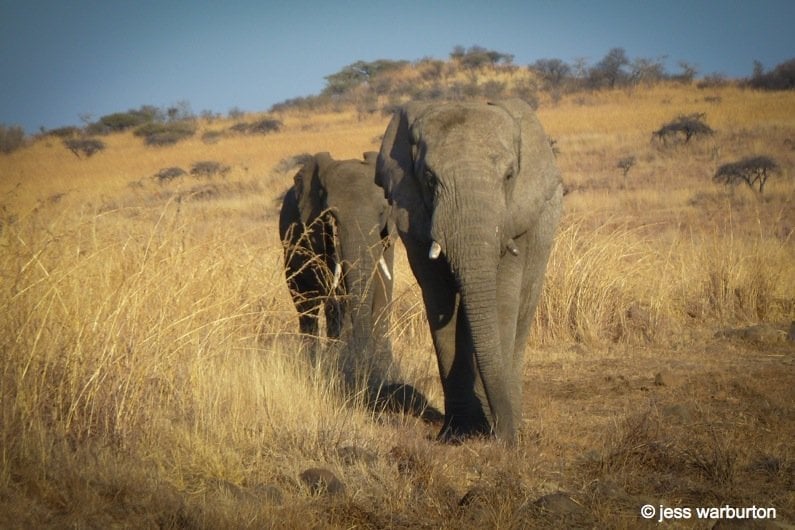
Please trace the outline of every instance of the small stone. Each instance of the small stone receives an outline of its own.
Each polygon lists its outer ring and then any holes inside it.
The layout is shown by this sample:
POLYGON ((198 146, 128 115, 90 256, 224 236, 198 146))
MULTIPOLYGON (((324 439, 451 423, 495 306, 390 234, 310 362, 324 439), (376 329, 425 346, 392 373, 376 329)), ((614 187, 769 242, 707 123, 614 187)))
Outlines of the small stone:
POLYGON ((311 468, 302 472, 300 476, 302 482, 307 485, 313 494, 328 494, 332 495, 343 494, 345 491, 345 486, 337 477, 334 473, 327 469, 323 468, 311 468))
POLYGON ((659 386, 675 387, 682 384, 682 377, 674 374, 669 370, 666 369, 659 372, 655 375, 654 380, 654 385, 659 386))
POLYGON ((282 491, 278 486, 271 484, 259 484, 253 488, 253 492, 256 497, 275 505, 281 505, 283 501, 283 495, 282 491))
POLYGON ((483 486, 477 485, 472 488, 462 497, 458 503, 459 507, 481 504, 487 504, 490 497, 488 490, 483 486))
POLYGON ((358 462, 362 462, 366 464, 371 464, 376 461, 377 455, 369 450, 356 446, 345 446, 338 449, 337 453, 345 465, 352 465, 358 462))

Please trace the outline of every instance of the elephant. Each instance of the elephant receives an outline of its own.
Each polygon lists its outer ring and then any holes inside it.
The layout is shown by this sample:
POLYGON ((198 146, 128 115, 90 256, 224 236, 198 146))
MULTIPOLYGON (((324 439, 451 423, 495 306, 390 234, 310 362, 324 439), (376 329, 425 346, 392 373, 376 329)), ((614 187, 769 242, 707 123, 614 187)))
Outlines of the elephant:
POLYGON ((310 353, 314 362, 317 356, 320 307, 324 308, 327 337, 347 339, 347 349, 342 358, 343 372, 350 384, 366 370, 373 372, 367 375, 374 379, 384 378, 391 362, 391 347, 387 334, 389 324, 388 307, 392 298, 394 249, 392 243, 394 232, 383 193, 373 182, 377 152, 364 153, 364 160, 334 160, 328 152, 322 152, 308 157, 294 177, 294 184, 284 196, 279 219, 279 233, 283 243, 285 271, 288 287, 299 315, 299 331, 312 342, 310 353))
POLYGON ((410 102, 394 113, 387 127, 378 156, 375 179, 388 200, 397 231, 403 241, 411 269, 420 287, 438 363, 444 398, 444 421, 437 439, 455 442, 473 436, 490 436, 515 445, 521 420, 523 357, 530 326, 537 305, 553 240, 562 212, 562 181, 548 140, 532 109, 523 101, 516 99, 493 102, 410 102))

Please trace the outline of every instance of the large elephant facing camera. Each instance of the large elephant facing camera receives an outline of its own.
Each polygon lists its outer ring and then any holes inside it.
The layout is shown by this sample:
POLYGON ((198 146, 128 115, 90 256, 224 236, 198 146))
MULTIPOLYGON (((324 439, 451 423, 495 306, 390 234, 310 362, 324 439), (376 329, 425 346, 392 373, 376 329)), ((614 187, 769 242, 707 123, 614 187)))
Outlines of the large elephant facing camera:
POLYGON ((311 355, 316 356, 320 309, 324 309, 327 336, 346 340, 348 344, 342 359, 343 369, 348 383, 354 383, 367 369, 367 376, 376 379, 384 378, 391 362, 391 350, 387 334, 388 324, 388 305, 391 301, 393 284, 392 273, 394 250, 390 241, 390 223, 387 204, 382 191, 373 182, 377 152, 365 153, 364 160, 334 160, 329 153, 323 152, 309 157, 294 177, 294 184, 285 195, 280 213, 279 230, 283 244, 287 284, 299 315, 299 328, 313 343, 311 355))
POLYGON ((445 417, 439 439, 447 440, 491 433, 513 444, 521 417, 522 359, 531 322, 540 294, 545 270, 562 207, 562 183, 547 138, 532 109, 519 99, 492 103, 410 103, 396 113, 387 128, 377 162, 376 183, 383 187, 411 266, 421 288, 437 358, 444 393, 445 417))

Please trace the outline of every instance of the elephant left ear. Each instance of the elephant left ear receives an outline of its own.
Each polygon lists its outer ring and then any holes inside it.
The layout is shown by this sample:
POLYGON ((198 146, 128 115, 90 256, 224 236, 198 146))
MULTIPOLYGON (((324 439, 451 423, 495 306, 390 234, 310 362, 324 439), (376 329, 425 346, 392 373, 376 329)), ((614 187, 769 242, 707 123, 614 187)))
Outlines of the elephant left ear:
POLYGON ((517 172, 515 185, 509 207, 514 236, 520 235, 528 230, 536 223, 545 203, 553 199, 561 183, 560 174, 547 137, 532 108, 519 98, 488 103, 506 111, 513 119, 516 125, 515 134, 517 149, 517 172))
POLYGON ((331 156, 329 152, 320 152, 314 155, 317 166, 317 181, 321 188, 325 190, 328 189, 328 184, 327 180, 329 173, 336 161, 331 156))

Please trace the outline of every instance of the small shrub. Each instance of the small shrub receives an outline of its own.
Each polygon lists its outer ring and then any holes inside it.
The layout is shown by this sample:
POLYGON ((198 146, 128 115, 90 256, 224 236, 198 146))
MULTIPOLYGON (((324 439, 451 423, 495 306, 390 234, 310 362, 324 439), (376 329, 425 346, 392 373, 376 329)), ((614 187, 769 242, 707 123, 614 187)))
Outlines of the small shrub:
POLYGON ((506 89, 506 83, 495 80, 488 80, 481 88, 483 95, 487 98, 492 99, 496 99, 504 96, 506 89))
POLYGON ((136 127, 148 122, 152 120, 145 115, 130 111, 132 112, 119 113, 115 113, 101 117, 99 122, 110 130, 113 131, 122 131, 136 127))
POLYGON ((751 87, 764 90, 791 90, 795 89, 795 57, 778 65, 771 71, 765 72, 760 63, 757 65, 753 76, 748 83, 751 87))
POLYGON ((193 164, 190 171, 190 174, 197 177, 211 177, 217 174, 226 174, 231 168, 215 161, 201 161, 193 164))
POLYGON ((66 126, 46 131, 45 134, 48 136, 56 137, 64 139, 65 138, 71 138, 79 135, 81 131, 80 128, 73 126, 66 126))
POLYGON ((202 141, 206 144, 213 144, 218 142, 224 135, 224 131, 207 131, 202 134, 202 141))
POLYGON ((196 126, 194 122, 185 120, 166 123, 159 123, 153 122, 145 124, 137 128, 134 133, 136 136, 143 137, 146 145, 157 146, 163 146, 172 145, 195 134, 196 130, 196 126))
POLYGON ((631 168, 635 165, 636 159, 634 156, 629 156, 623 158, 619 160, 616 167, 622 169, 624 178, 626 178, 631 168))
POLYGON ((273 132, 278 132, 283 127, 283 123, 279 120, 273 119, 265 119, 252 124, 250 131, 251 133, 266 134, 273 132))
POLYGON ((76 156, 80 158, 81 153, 87 158, 101 151, 107 146, 100 140, 92 138, 68 138, 63 140, 64 145, 76 156))
POLYGON ((272 132, 278 132, 283 127, 283 123, 279 120, 273 119, 265 119, 252 123, 247 123, 243 122, 237 123, 230 127, 231 131, 242 134, 268 134, 272 132))
POLYGON ((744 182, 753 190, 758 183, 758 192, 762 194, 767 180, 772 174, 781 171, 778 163, 771 157, 762 155, 758 156, 747 157, 735 162, 725 164, 719 167, 712 179, 716 182, 734 186, 740 182, 744 182))
POLYGON ((702 89, 721 88, 729 85, 730 81, 725 75, 718 73, 713 73, 705 76, 696 84, 697 88, 702 89))
POLYGON ((621 187, 624 189, 628 188, 628 174, 631 169, 636 163, 636 156, 628 156, 619 160, 616 167, 622 170, 623 174, 623 183, 621 187))
POLYGON ((688 143, 694 136, 705 136, 714 134, 714 130, 709 127, 705 122, 705 113, 697 113, 688 115, 681 115, 663 126, 652 134, 666 145, 669 140, 674 140, 680 136, 684 136, 684 143, 688 143))
POLYGON ((0 152, 7 154, 12 152, 18 149, 24 145, 25 133, 22 127, 16 125, 6 126, 0 123, 0 152))
POLYGON ((105 135, 109 134, 114 131, 107 126, 100 122, 94 122, 86 125, 84 129, 85 134, 90 135, 105 135))
POLYGON ((173 167, 164 168, 158 171, 153 177, 161 184, 169 181, 186 174, 186 172, 181 167, 171 166, 173 167))
POLYGON ((245 134, 248 132, 249 128, 249 124, 242 122, 233 125, 229 127, 229 130, 236 133, 245 134))
POLYGON ((245 112, 238 107, 236 106, 229 109, 229 110, 227 114, 230 119, 238 119, 242 118, 245 114, 245 112))

